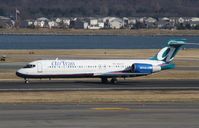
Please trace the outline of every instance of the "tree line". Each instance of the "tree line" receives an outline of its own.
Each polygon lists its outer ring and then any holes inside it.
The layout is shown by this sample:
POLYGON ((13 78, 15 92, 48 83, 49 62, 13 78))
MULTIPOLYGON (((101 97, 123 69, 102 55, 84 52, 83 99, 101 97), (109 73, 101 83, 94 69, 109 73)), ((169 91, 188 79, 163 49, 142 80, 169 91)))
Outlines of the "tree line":
POLYGON ((70 17, 99 16, 109 16, 126 17, 145 16, 160 17, 167 16, 171 17, 172 16, 177 17, 181 16, 186 17, 195 17, 193 16, 199 17, 199 7, 198 9, 199 1, 197 0, 0 0, 0 15, 7 16, 14 16, 16 8, 20 10, 22 18, 33 18, 40 17, 44 16, 49 18, 56 17, 70 17))

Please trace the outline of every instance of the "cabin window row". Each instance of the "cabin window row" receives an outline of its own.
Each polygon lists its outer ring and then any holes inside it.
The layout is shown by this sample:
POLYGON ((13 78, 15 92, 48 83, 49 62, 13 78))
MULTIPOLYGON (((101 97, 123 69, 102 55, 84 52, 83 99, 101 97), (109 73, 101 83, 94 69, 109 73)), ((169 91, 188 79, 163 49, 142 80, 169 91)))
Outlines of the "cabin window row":
POLYGON ((113 67, 120 68, 118 67, 124 68, 131 67, 129 66, 118 66, 120 65, 112 66, 108 65, 110 66, 105 65, 103 66, 99 65, 101 66, 65 66, 67 67, 59 66, 49 66, 49 68, 109 68, 113 67))

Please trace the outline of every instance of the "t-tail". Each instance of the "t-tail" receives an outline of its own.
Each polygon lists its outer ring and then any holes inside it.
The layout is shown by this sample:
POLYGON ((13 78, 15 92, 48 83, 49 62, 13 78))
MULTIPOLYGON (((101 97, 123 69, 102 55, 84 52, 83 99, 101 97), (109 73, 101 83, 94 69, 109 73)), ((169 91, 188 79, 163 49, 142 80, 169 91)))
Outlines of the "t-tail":
POLYGON ((154 56, 150 58, 150 60, 154 60, 163 61, 166 63, 170 63, 174 58, 176 54, 177 54, 180 49, 182 45, 187 44, 189 43, 186 43, 186 39, 179 39, 177 40, 169 40, 168 45, 168 46, 163 48, 154 56))

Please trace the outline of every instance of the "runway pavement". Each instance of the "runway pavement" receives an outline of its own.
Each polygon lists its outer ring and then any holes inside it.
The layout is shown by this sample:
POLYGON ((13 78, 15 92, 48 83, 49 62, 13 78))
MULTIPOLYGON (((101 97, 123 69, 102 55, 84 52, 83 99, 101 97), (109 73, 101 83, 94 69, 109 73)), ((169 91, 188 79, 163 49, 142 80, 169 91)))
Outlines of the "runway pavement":
POLYGON ((13 127, 18 128, 30 127, 43 128, 53 128, 57 127, 62 128, 116 128, 199 128, 199 103, 186 103, 144 103, 122 104, 86 104, 82 105, 74 104, 0 104, 0 128, 9 128, 13 127))
POLYGON ((88 80, 84 79, 86 80, 50 80, 52 81, 46 80, 38 80, 30 81, 30 83, 29 84, 25 84, 23 80, 17 81, 1 81, 0 84, 0 91, 84 91, 103 90, 133 90, 183 90, 199 90, 199 80, 132 80, 134 79, 126 80, 120 80, 119 83, 115 84, 107 83, 109 84, 104 84, 100 83, 100 80, 88 80))

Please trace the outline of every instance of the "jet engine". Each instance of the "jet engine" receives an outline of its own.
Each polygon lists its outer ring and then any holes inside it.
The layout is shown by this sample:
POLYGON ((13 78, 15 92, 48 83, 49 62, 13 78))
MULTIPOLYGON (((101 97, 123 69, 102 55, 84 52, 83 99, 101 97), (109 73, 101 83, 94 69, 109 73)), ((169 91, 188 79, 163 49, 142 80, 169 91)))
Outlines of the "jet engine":
POLYGON ((134 65, 133 63, 131 70, 133 71, 131 72, 140 73, 150 73, 157 72, 161 70, 161 67, 159 66, 155 66, 150 64, 136 63, 134 65))

